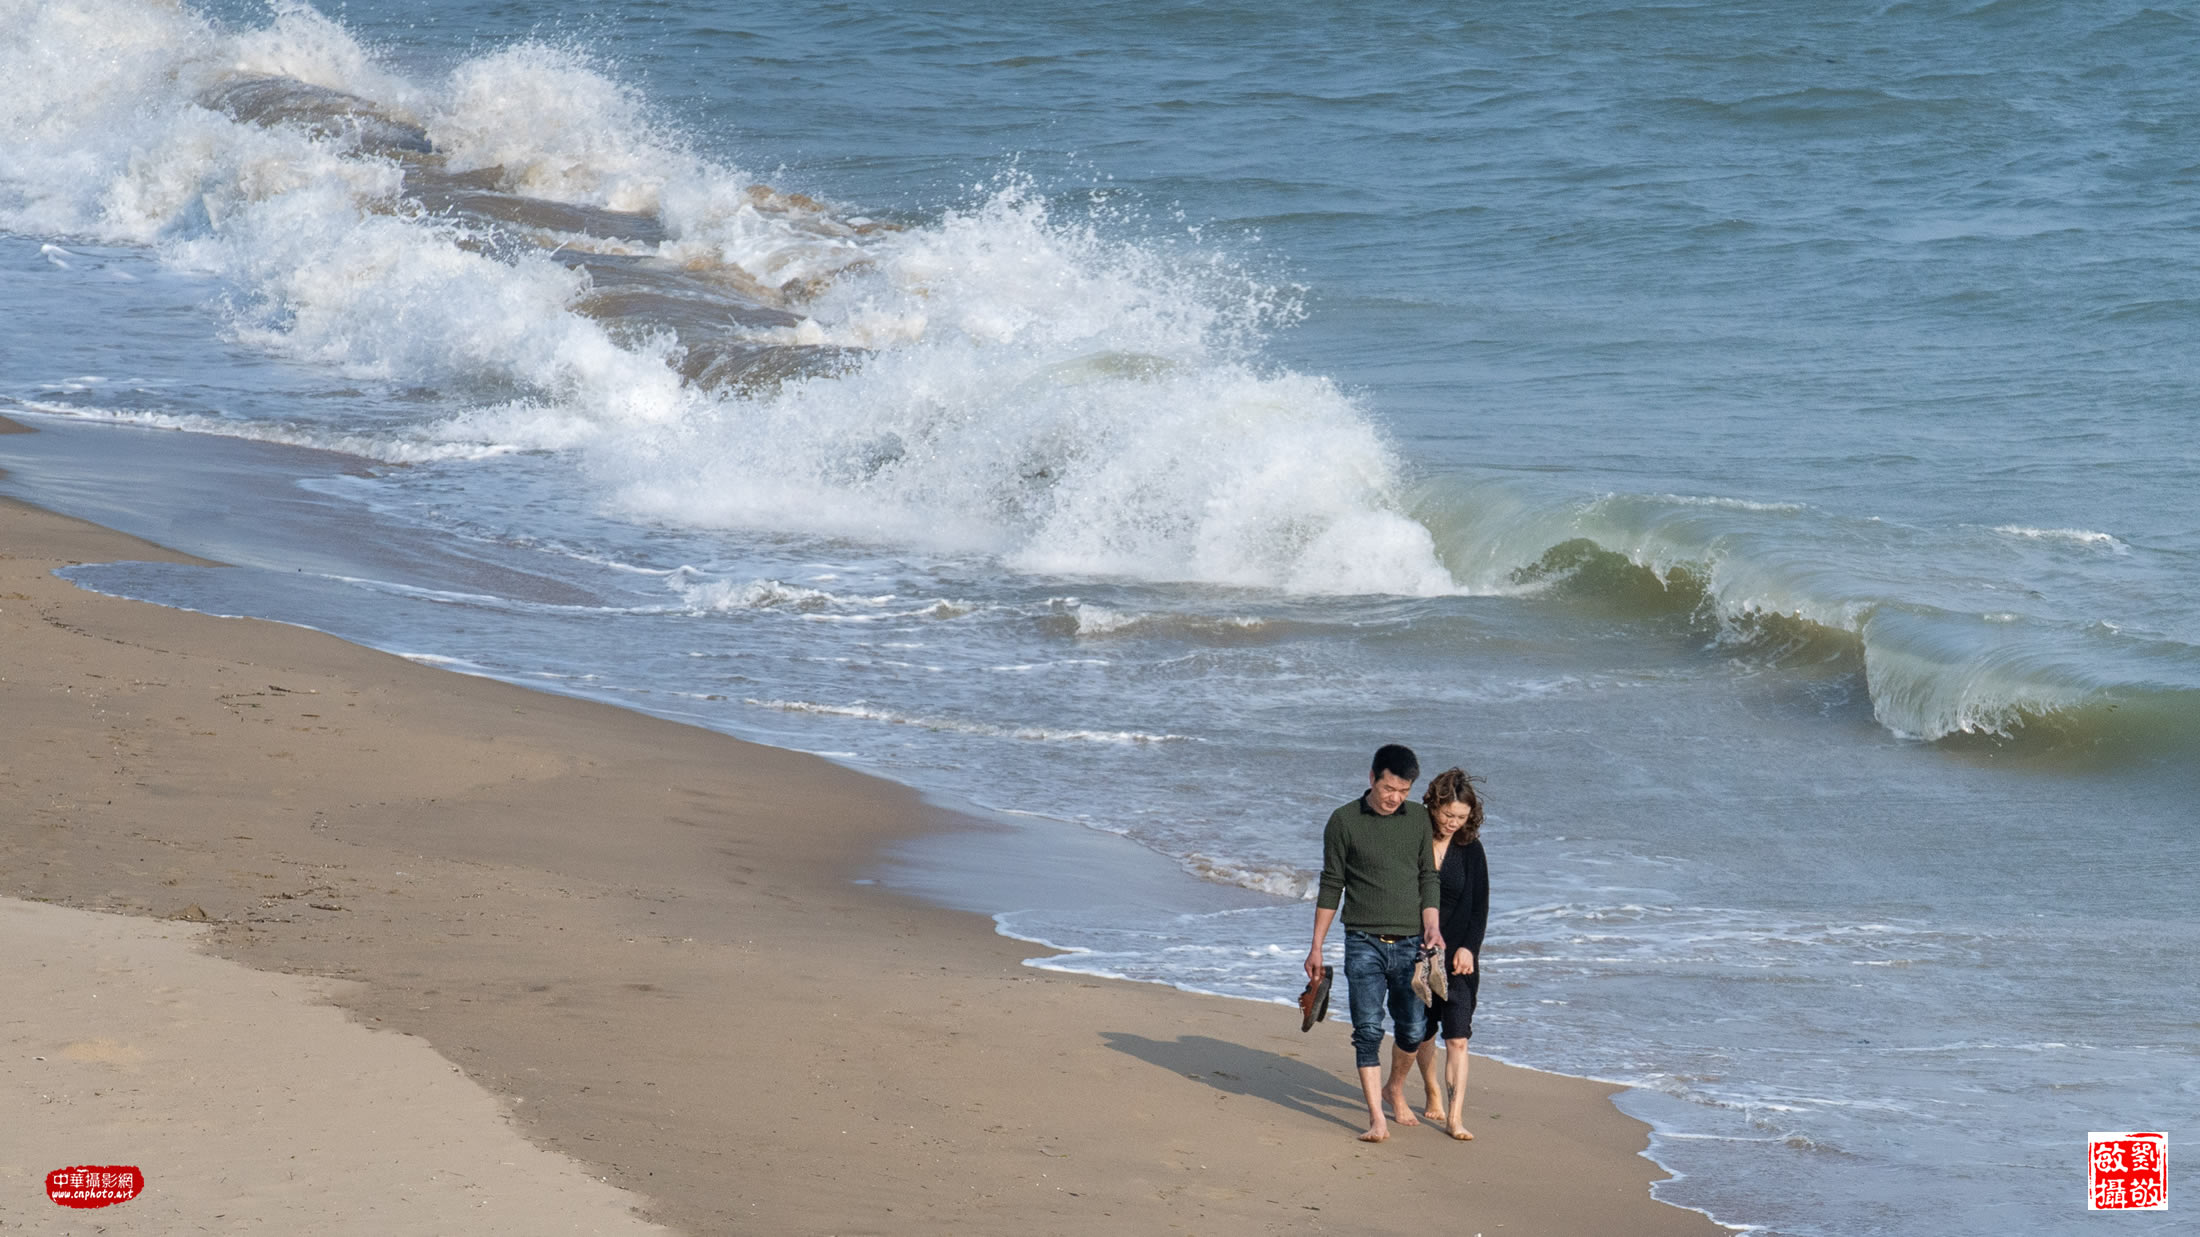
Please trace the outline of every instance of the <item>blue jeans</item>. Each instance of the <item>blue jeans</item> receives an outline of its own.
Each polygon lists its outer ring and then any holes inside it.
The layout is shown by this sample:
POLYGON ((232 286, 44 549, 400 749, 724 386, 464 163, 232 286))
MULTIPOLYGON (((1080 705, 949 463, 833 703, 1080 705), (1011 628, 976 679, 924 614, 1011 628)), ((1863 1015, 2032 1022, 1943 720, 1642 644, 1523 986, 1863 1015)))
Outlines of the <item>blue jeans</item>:
POLYGON ((1353 1025, 1352 1039, 1358 1068, 1379 1067, 1384 1011, 1387 1003, 1400 1052, 1412 1054, 1427 1037, 1426 1007, 1412 990, 1411 980, 1420 952, 1420 937, 1413 936, 1388 944, 1371 934, 1348 930, 1345 935, 1344 965, 1353 1025))

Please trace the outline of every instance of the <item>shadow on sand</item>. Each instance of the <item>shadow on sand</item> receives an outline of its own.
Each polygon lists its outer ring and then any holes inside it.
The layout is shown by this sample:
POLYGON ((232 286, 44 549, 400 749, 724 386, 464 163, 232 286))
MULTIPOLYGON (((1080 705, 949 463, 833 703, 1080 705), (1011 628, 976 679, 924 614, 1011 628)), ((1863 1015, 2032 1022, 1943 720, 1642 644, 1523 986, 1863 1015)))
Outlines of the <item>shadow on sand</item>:
POLYGON ((1183 1036, 1173 1040, 1155 1040, 1124 1031, 1101 1032, 1103 1041, 1114 1050, 1234 1095, 1263 1099, 1298 1113, 1358 1131, 1364 1119, 1363 1099, 1357 1090, 1333 1075, 1301 1060, 1205 1036, 1183 1036))

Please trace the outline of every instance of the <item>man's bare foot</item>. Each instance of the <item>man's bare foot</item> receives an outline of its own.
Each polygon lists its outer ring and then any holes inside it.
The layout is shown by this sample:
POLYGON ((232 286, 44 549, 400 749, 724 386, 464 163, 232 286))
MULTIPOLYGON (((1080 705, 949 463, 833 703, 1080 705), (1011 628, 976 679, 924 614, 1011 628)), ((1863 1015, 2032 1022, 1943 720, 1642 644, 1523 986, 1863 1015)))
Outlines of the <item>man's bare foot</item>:
POLYGON ((1461 1125, 1454 1123, 1446 1126, 1446 1131, 1453 1139, 1461 1141, 1472 1141, 1475 1136, 1461 1125))
POLYGON ((1385 1141, 1389 1138, 1389 1132, 1384 1124, 1376 1124, 1357 1137, 1360 1142, 1377 1143, 1385 1141))
POLYGON ((1392 1118, 1393 1123, 1403 1126, 1417 1126, 1420 1122, 1411 1109, 1401 1090, 1387 1093, 1393 1111, 1392 1118))

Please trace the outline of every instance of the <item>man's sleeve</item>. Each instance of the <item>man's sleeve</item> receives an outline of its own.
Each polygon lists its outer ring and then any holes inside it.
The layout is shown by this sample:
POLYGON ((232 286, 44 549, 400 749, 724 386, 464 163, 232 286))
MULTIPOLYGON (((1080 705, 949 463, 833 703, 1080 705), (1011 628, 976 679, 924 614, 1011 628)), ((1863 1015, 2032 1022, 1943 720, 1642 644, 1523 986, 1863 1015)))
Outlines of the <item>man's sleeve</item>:
POLYGON ((1343 824, 1334 812, 1324 828, 1324 856, 1316 908, 1335 910, 1340 904, 1343 890, 1345 842, 1343 824))

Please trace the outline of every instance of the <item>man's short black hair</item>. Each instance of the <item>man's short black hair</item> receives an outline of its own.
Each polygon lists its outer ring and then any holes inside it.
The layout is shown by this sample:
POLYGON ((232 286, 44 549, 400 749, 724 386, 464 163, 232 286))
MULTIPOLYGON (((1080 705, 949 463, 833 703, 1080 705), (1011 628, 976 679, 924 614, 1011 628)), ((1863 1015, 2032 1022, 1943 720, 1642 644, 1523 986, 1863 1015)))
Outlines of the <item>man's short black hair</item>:
POLYGON ((1371 778, 1377 778, 1386 773, 1411 783, 1418 779, 1420 770, 1416 754, 1409 747, 1399 744, 1388 744, 1381 747, 1375 752, 1370 771, 1371 778))

